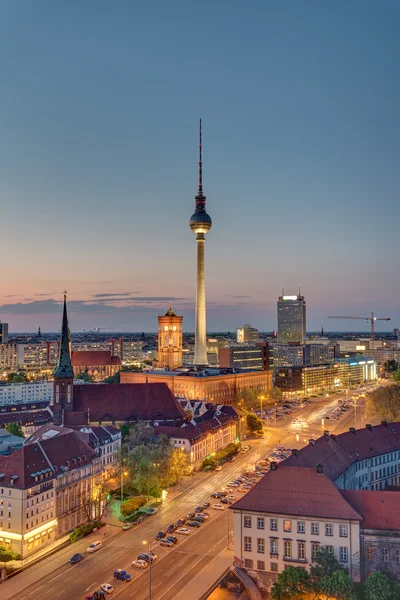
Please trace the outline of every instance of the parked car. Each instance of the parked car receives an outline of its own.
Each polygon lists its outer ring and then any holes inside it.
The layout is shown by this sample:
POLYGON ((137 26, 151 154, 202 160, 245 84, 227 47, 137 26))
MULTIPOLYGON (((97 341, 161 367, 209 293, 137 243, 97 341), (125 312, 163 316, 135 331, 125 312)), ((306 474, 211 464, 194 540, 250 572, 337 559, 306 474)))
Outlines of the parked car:
POLYGON ((101 589, 105 592, 109 594, 111 594, 113 592, 113 588, 110 584, 106 583, 105 583, 101 585, 101 589))
POLYGON ((132 522, 128 522, 123 525, 122 530, 125 531, 129 530, 133 527, 133 523, 132 522))
POLYGON ((198 513, 197 512, 196 517, 201 517, 206 520, 208 519, 210 515, 208 514, 210 513, 206 512, 203 511, 198 513))
POLYGON ((196 515, 193 519, 193 521, 195 521, 201 524, 202 522, 203 524, 205 520, 204 517, 196 515))
POLYGON ((195 512, 191 512, 186 515, 186 519, 191 519, 195 516, 195 512))
POLYGON ((187 528, 181 527, 176 530, 176 533, 182 535, 189 535, 190 532, 189 531, 187 528))
POLYGON ((127 570, 116 569, 114 572, 114 579, 117 579, 125 582, 129 582, 131 580, 131 576, 130 574, 125 571, 127 570))
POLYGON ((164 531, 159 531, 155 537, 156 540, 159 540, 165 537, 166 536, 166 532, 164 531))
POLYGON ((167 529, 167 533, 169 534, 174 532, 176 528, 177 527, 173 524, 171 524, 167 529))
POLYGON ((87 548, 87 552, 92 553, 102 548, 102 542, 100 541, 95 541, 87 548))
POLYGON ((211 494, 211 497, 216 499, 220 499, 222 496, 220 492, 215 492, 211 494))
MULTIPOLYGON (((232 503, 232 501, 228 498, 222 498, 221 501, 221 503, 228 505, 231 505, 232 503)), ((215 509, 215 504, 214 507, 215 509)))
POLYGON ((224 510, 224 506, 222 504, 216 503, 215 505, 214 503, 212 507, 217 510, 224 510))
POLYGON ((234 494, 230 494, 229 496, 228 494, 228 499, 230 500, 234 500, 232 501, 236 500, 236 496, 234 494))
POLYGON ((157 559, 157 555, 153 552, 149 552, 151 553, 142 553, 138 555, 137 559, 140 560, 144 560, 148 563, 153 562, 157 559))
POLYGON ((149 563, 147 561, 140 559, 139 559, 132 562, 132 566, 138 568, 143 569, 147 568, 149 563))
POLYGON ((220 497, 224 497, 228 496, 228 491, 224 490, 223 490, 219 492, 220 496, 220 497))
POLYGON ((166 538, 166 539, 170 541, 174 544, 176 544, 178 542, 178 538, 175 536, 171 535, 166 538))
POLYGON ((195 510, 195 513, 200 513, 203 509, 203 507, 201 506, 197 506, 195 510))
POLYGON ((180 527, 186 523, 186 518, 182 519, 179 519, 176 524, 177 527, 180 527))
POLYGON ((78 554, 73 555, 69 560, 70 564, 75 564, 79 562, 84 558, 82 554, 76 553, 78 554))
POLYGON ((210 503, 208 502, 204 502, 203 507, 203 509, 206 509, 210 507, 210 503))
POLYGON ((150 516, 155 514, 158 513, 158 509, 156 508, 149 508, 147 512, 150 516))
POLYGON ((222 466, 218 465, 220 466, 216 466, 215 469, 215 471, 221 471, 222 470, 222 466))
POLYGON ((191 520, 187 522, 187 525, 190 527, 198 528, 200 527, 200 523, 197 521, 191 520))
POLYGON ((172 547, 173 546, 173 542, 168 539, 169 538, 165 538, 160 540, 160 546, 172 547))

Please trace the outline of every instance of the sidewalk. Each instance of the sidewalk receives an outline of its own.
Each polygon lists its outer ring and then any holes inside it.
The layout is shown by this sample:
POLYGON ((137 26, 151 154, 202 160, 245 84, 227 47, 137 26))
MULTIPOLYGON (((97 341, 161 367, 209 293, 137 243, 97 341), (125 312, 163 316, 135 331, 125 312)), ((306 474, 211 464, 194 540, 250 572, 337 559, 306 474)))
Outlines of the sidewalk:
POLYGON ((13 569, 13 576, 18 571, 26 568, 35 563, 40 561, 46 557, 56 552, 60 549, 65 546, 70 545, 69 535, 66 535, 53 543, 42 550, 29 557, 20 560, 10 561, 7 565, 7 569, 13 569))
POLYGON ((229 569, 233 564, 233 552, 226 549, 224 549, 221 553, 212 559, 204 569, 197 573, 190 583, 184 587, 176 597, 175 600, 199 599, 200 600, 204 599, 212 592, 214 584, 217 584, 221 578, 229 569))

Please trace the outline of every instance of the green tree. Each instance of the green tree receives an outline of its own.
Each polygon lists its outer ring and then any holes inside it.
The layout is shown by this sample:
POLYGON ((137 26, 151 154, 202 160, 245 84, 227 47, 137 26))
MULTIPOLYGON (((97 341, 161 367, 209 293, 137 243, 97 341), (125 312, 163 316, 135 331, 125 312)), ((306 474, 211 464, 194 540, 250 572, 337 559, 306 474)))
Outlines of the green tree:
POLYGON ((281 399, 282 401, 282 393, 281 389, 277 387, 274 387, 269 390, 268 395, 271 404, 272 403, 279 402, 281 399))
POLYGON ((400 585, 395 581, 391 581, 387 574, 376 572, 370 575, 365 582, 364 587, 365 600, 398 600, 400 597, 400 585))
POLYGON ((0 563, 4 564, 14 560, 18 560, 19 559, 19 555, 6 548, 5 546, 1 545, 0 546, 0 563))
POLYGON ((384 370, 387 372, 392 373, 398 370, 400 366, 398 362, 394 359, 390 359, 390 360, 385 361, 384 366, 384 370))
POLYGON ((93 522, 101 524, 103 519, 114 500, 114 497, 109 494, 109 491, 105 484, 99 480, 99 481, 93 483, 92 489, 87 492, 82 492, 80 496, 82 507, 86 514, 87 520, 89 522, 93 522))
POLYGON ((11 422, 7 424, 5 428, 9 433, 18 437, 25 438, 22 428, 18 423, 14 422, 11 422))
POLYGON ((180 482, 183 475, 188 474, 189 470, 189 464, 188 455, 184 448, 177 448, 172 451, 169 460, 169 471, 172 479, 176 482, 180 482))
POLYGON ((352 600, 354 597, 354 585, 348 574, 342 569, 338 570, 330 575, 322 578, 318 585, 319 590, 326 595, 327 600, 334 598, 338 600, 352 600))
POLYGON ((14 373, 10 373, 7 375, 7 379, 8 383, 23 383, 28 381, 26 374, 19 372, 21 373, 12 372, 14 373))
POLYGON ((247 426, 250 432, 255 433, 255 432, 260 433, 262 433, 263 429, 263 424, 260 418, 254 413, 248 413, 247 416, 247 426))
MULTIPOLYGON (((377 415, 381 419, 389 421, 396 421, 400 419, 400 386, 395 384, 379 388, 370 394, 368 398, 369 409, 372 413, 377 415)), ((397 371, 393 374, 396 375, 397 371)))
POLYGON ((121 507, 121 514, 124 516, 128 516, 132 514, 136 511, 147 502, 147 497, 140 496, 138 497, 132 498, 125 500, 121 507))
POLYGON ((315 561, 310 570, 310 574, 313 579, 321 579, 325 577, 329 577, 333 575, 333 573, 344 569, 339 562, 332 553, 330 553, 327 547, 322 546, 319 550, 316 557, 315 561))
POLYGON ((289 566, 279 574, 271 589, 271 600, 303 600, 306 594, 312 590, 312 584, 310 576, 306 570, 300 567, 289 566))
POLYGON ((120 371, 108 377, 103 380, 103 383, 112 384, 119 384, 120 382, 120 371))
POLYGON ((82 372, 75 377, 75 379, 84 381, 89 383, 94 381, 92 376, 88 373, 86 372, 82 372))
POLYGON ((234 401, 234 405, 243 410, 248 411, 261 406, 259 397, 261 394, 257 390, 247 387, 240 391, 236 393, 234 401))

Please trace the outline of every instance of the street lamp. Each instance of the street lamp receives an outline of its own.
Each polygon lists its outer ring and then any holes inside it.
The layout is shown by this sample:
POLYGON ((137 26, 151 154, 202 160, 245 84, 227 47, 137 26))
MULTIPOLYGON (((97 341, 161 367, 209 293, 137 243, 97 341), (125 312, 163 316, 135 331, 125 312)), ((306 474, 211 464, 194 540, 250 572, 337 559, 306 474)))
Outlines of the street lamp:
POLYGON ((127 476, 128 474, 128 472, 126 471, 122 471, 121 469, 121 505, 123 502, 123 492, 124 480, 124 476, 127 476))
POLYGON ((151 545, 151 541, 143 540, 141 544, 148 545, 149 566, 149 588, 148 599, 151 600, 152 596, 152 562, 151 545))
POLYGON ((263 419, 263 401, 265 398, 262 394, 260 397, 259 395, 260 403, 260 409, 261 419, 263 419))

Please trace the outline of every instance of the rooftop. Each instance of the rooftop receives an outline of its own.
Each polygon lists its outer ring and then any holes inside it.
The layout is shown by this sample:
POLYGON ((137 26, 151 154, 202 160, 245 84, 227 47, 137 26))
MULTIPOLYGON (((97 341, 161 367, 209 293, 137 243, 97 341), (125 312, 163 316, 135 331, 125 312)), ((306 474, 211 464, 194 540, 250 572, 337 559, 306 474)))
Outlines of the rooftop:
POLYGON ((71 361, 73 367, 100 366, 121 365, 121 359, 117 356, 112 356, 111 351, 109 350, 77 350, 72 352, 71 361))
POLYGON ((341 490, 342 496, 361 514, 362 518, 361 527, 365 529, 390 530, 400 531, 400 492, 394 491, 373 491, 351 490, 341 490))

